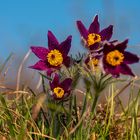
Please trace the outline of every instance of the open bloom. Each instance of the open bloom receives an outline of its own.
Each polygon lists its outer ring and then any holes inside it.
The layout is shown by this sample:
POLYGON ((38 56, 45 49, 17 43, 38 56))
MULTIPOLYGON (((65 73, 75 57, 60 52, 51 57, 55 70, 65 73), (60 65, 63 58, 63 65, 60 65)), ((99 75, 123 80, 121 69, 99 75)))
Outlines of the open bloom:
POLYGON ((84 43, 86 47, 90 49, 91 50, 95 50, 100 48, 101 42, 106 40, 109 41, 112 36, 113 28, 113 26, 111 25, 104 29, 100 31, 100 25, 98 21, 98 15, 96 15, 93 21, 90 25, 89 29, 86 29, 86 28, 81 21, 77 21, 77 26, 80 33, 82 37, 84 43))
POLYGON ((67 78, 63 81, 61 82, 60 83, 58 74, 55 74, 55 75, 53 79, 50 83, 51 92, 52 94, 50 95, 54 98, 53 99, 57 100, 61 100, 69 96, 70 94, 71 89, 72 79, 71 78, 67 78))
POLYGON ((104 45, 103 52, 103 66, 106 73, 109 73, 116 77, 117 77, 121 74, 120 73, 127 75, 135 76, 134 75, 134 74, 129 67, 128 64, 132 64, 137 62, 139 61, 139 57, 136 55, 126 51, 125 50, 127 47, 128 40, 125 40, 125 41, 118 43, 117 42, 113 43, 107 43, 104 45))
POLYGON ((66 40, 59 44, 58 40, 56 38, 51 31, 48 31, 48 49, 44 47, 32 46, 31 49, 34 54, 40 59, 35 65, 29 67, 31 68, 39 70, 44 70, 48 72, 50 72, 56 69, 60 69, 61 65, 63 64, 68 67, 70 64, 70 56, 69 58, 68 53, 69 51, 71 46, 71 42, 72 36, 68 36, 66 40))

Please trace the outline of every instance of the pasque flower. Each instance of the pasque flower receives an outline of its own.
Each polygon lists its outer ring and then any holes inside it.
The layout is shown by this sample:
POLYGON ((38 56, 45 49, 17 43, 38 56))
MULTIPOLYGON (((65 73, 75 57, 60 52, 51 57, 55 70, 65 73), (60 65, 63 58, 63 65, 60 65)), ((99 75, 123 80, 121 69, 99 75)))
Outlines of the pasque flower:
POLYGON ((31 68, 39 70, 44 70, 48 72, 52 71, 56 69, 60 69, 61 65, 64 64, 67 68, 70 64, 70 57, 68 55, 71 45, 71 42, 72 36, 68 36, 66 40, 61 43, 58 42, 58 41, 51 31, 48 31, 48 48, 36 46, 32 46, 31 49, 34 54, 40 59, 35 65, 29 67, 31 68))
POLYGON ((135 76, 134 74, 129 67, 128 64, 132 64, 138 62, 139 62, 139 57, 136 55, 126 51, 124 50, 127 48, 128 40, 126 40, 122 42, 108 43, 105 44, 103 50, 103 66, 106 73, 109 73, 116 77, 117 77, 121 74, 119 73, 127 75, 135 76))
POLYGON ((55 75, 52 81, 50 81, 49 85, 50 83, 51 95, 53 98, 53 99, 57 100, 61 100, 64 99, 70 95, 71 88, 72 80, 71 78, 67 78, 65 79, 61 82, 60 83, 59 76, 60 75, 56 74, 55 75))
POLYGON ((85 63, 87 67, 88 68, 96 71, 97 70, 101 68, 101 61, 102 55, 97 53, 91 53, 91 55, 90 53, 86 59, 85 58, 85 63))
POLYGON ((100 31, 100 25, 98 19, 98 15, 96 15, 93 21, 90 25, 89 29, 86 29, 86 28, 81 21, 77 21, 77 26, 80 33, 82 37, 83 43, 84 41, 85 46, 91 50, 95 50, 100 48, 101 44, 101 42, 105 41, 105 40, 109 41, 112 36, 113 28, 113 26, 111 25, 104 29, 100 31))

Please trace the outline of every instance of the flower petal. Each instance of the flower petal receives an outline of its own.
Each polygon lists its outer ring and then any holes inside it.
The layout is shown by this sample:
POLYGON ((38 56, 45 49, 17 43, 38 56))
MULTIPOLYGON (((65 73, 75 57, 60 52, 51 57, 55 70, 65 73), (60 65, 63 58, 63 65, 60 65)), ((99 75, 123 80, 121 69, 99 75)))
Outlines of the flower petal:
POLYGON ((101 31, 99 34, 101 35, 101 39, 102 41, 107 40, 107 41, 110 40, 111 36, 112 38, 113 30, 113 25, 111 25, 101 31))
POLYGON ((128 41, 128 39, 127 39, 122 42, 114 41, 116 42, 107 42, 104 44, 103 51, 105 55, 107 53, 114 50, 118 50, 123 53, 124 53, 125 48, 126 49, 128 41))
POLYGON ((118 68, 119 67, 108 66, 110 65, 104 65, 104 69, 107 74, 112 74, 113 77, 119 77, 120 73, 120 72, 118 68))
POLYGON ((124 53, 124 63, 129 64, 131 64, 139 62, 139 57, 136 55, 126 51, 124 53))
POLYGON ((55 49, 58 47, 59 43, 55 36, 54 35, 51 31, 48 31, 48 47, 50 50, 55 49))
POLYGON ((33 66, 29 66, 29 68, 40 70, 47 70, 48 68, 45 62, 41 60, 39 61, 34 65, 33 66))
POLYGON ((85 27, 81 21, 77 21, 77 26, 80 33, 82 37, 85 37, 83 38, 87 39, 88 33, 88 31, 85 27))
POLYGON ((104 56, 103 59, 103 67, 104 71, 108 74, 112 74, 113 77, 119 77, 120 73, 119 68, 118 70, 118 66, 115 67, 110 65, 107 63, 106 62, 106 56, 104 56))
POLYGON ((51 77, 51 74, 55 71, 52 69, 48 69, 46 73, 47 75, 47 76, 51 77))
POLYGON ((52 81, 51 83, 50 81, 50 85, 51 89, 52 90, 59 85, 59 75, 55 73, 54 77, 52 81))
POLYGON ((90 54, 85 60, 85 63, 88 67, 88 64, 90 60, 90 56, 91 58, 90 54))
POLYGON ((114 40, 109 42, 110 43, 116 44, 118 41, 118 40, 114 40))
POLYGON ((116 47, 115 48, 121 51, 123 51, 127 48, 128 40, 127 38, 125 41, 124 39, 124 41, 117 44, 116 43, 116 47))
POLYGON ((135 76, 134 74, 129 67, 125 64, 121 64, 119 67, 120 74, 121 73, 126 75, 135 76))
POLYGON ((70 94, 71 93, 69 89, 66 93, 65 91, 64 98, 63 96, 64 99, 68 97, 70 94))
POLYGON ((72 79, 70 78, 65 79, 62 83, 61 81, 60 85, 65 91, 66 93, 70 88, 72 83, 72 79))
POLYGON ((51 97, 53 98, 51 99, 58 101, 63 100, 64 96, 64 94, 62 98, 59 98, 55 95, 57 94, 53 94, 51 97))
POLYGON ((114 50, 116 50, 116 45, 114 43, 106 42, 103 47, 103 51, 104 55, 114 50))
POLYGON ((49 51, 49 50, 43 47, 39 47, 31 46, 31 49, 34 54, 39 58, 43 60, 46 60, 46 57, 49 51))
POLYGON ((63 63, 66 67, 69 67, 70 65, 71 60, 69 56, 68 56, 64 58, 63 63))
POLYGON ((96 44, 90 45, 89 49, 92 51, 93 50, 94 51, 98 51, 99 48, 100 50, 100 43, 94 43, 96 44))
POLYGON ((71 45, 72 36, 68 36, 66 40, 62 42, 59 46, 59 49, 63 55, 63 56, 67 56, 69 52, 71 45))
POLYGON ((98 21, 98 15, 96 15, 94 19, 89 28, 89 33, 98 33, 100 29, 100 25, 98 21))

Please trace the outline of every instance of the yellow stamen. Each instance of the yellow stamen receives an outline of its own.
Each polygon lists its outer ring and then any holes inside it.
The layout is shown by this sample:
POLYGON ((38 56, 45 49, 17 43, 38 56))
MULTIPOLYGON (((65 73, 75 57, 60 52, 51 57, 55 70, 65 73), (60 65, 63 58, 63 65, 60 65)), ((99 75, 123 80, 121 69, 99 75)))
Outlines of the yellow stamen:
POLYGON ((95 69, 97 67, 99 63, 99 59, 95 58, 94 58, 90 60, 88 64, 90 66, 94 66, 95 69))
POLYGON ((56 94, 57 98, 62 98, 64 94, 64 92, 63 88, 59 87, 55 87, 57 88, 54 88, 53 92, 56 94))
POLYGON ((51 50, 50 53, 48 53, 47 57, 48 61, 50 64, 50 65, 54 66, 58 66, 62 64, 63 60, 63 58, 62 54, 59 50, 53 49, 55 50, 51 50))
POLYGON ((124 56, 123 53, 119 52, 118 50, 114 50, 114 51, 109 52, 106 57, 106 62, 111 65, 114 66, 120 65, 123 61, 124 60, 124 56))
POLYGON ((88 35, 87 43, 88 47, 92 45, 101 41, 101 36, 98 34, 93 33, 88 35))

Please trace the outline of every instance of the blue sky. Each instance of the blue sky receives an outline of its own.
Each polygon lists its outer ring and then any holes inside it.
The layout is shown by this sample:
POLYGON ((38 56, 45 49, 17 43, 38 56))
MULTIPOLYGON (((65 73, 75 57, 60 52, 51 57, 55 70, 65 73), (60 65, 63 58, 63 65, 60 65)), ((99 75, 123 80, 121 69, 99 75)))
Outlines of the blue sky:
POLYGON ((139 6, 140 2, 139 0, 0 0, 0 58, 5 59, 12 51, 17 55, 25 55, 31 45, 47 46, 47 31, 52 30, 54 34, 55 34, 59 41, 63 41, 67 36, 71 34, 73 38, 71 53, 75 54, 75 53, 79 51, 83 52, 84 50, 80 44, 80 36, 77 30, 75 21, 81 19, 85 24, 88 27, 92 20, 95 14, 98 14, 100 22, 102 28, 107 26, 110 24, 114 24, 114 32, 113 39, 123 40, 126 38, 130 39, 129 45, 131 46, 129 49, 135 52, 140 52, 140 15, 139 17, 140 10, 139 6))

